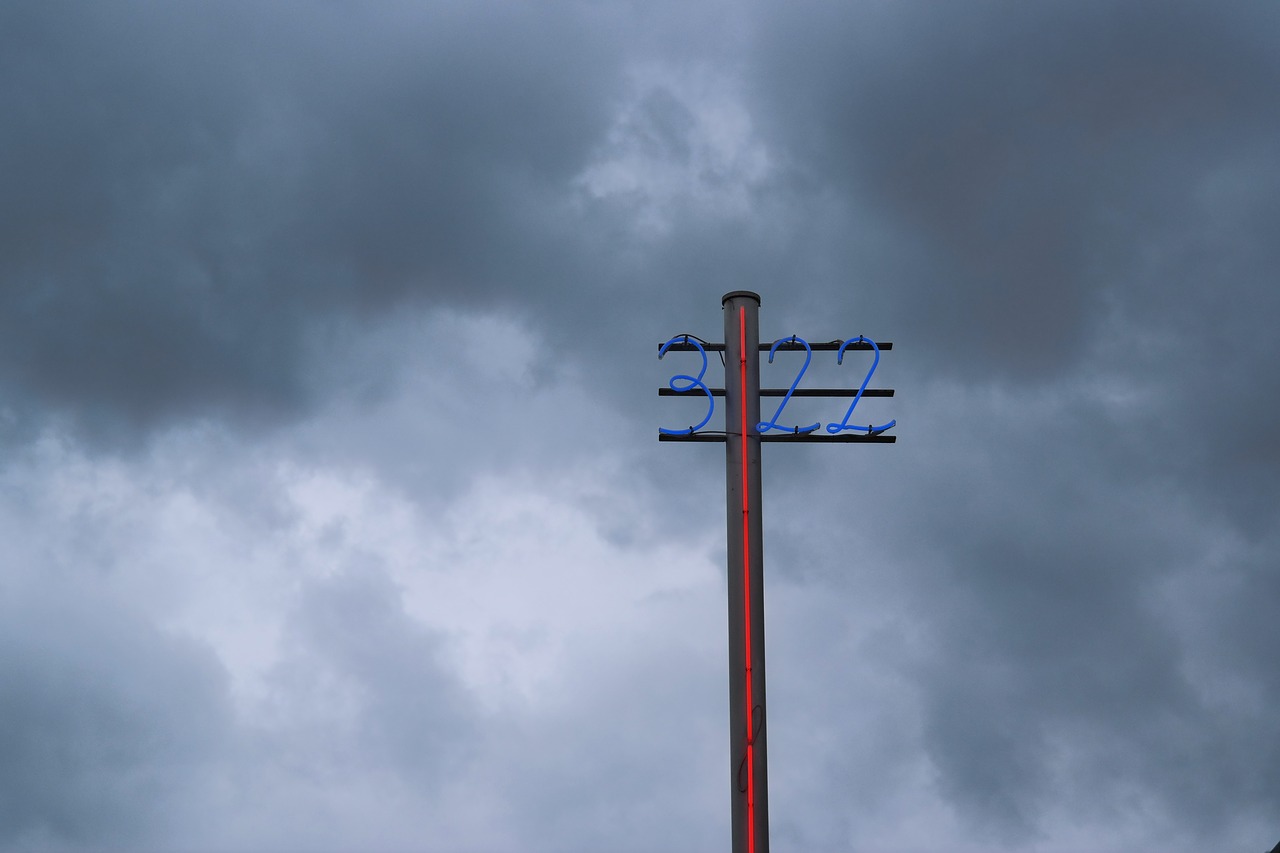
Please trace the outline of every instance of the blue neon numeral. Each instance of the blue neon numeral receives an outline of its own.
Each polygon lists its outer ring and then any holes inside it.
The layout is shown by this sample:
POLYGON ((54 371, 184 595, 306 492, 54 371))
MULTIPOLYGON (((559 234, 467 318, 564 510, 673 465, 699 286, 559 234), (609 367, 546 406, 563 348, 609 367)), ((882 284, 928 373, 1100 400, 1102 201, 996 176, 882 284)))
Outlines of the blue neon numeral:
POLYGON ((837 363, 842 364, 843 353, 851 346, 860 343, 869 343, 874 351, 874 360, 843 419, 839 424, 833 423, 827 424, 826 431, 834 435, 846 430, 857 430, 866 431, 869 435, 889 429, 896 425, 896 419, 879 426, 872 425, 864 426, 849 424, 849 420, 862 396, 870 379, 876 368, 880 359, 879 349, 875 342, 861 336, 854 339, 846 340, 838 352, 837 363))
POLYGON ((805 347, 805 360, 778 408, 771 419, 757 424, 758 431, 763 433, 772 429, 789 430, 795 434, 800 434, 814 431, 820 426, 820 422, 804 427, 787 427, 779 425, 777 421, 786 405, 789 401, 811 361, 812 350, 808 342, 794 335, 789 338, 784 338, 776 340, 770 349, 768 361, 772 363, 776 352, 782 343, 801 344, 805 347))
POLYGON ((675 374, 669 381, 669 386, 674 392, 683 393, 698 388, 707 396, 708 412, 701 422, 686 429, 674 430, 659 427, 659 433, 670 435, 682 435, 691 434, 702 428, 711 419, 714 409, 714 399, 710 390, 703 381, 708 365, 708 359, 705 351, 699 342, 686 335, 679 335, 668 340, 660 350, 658 358, 662 359, 672 345, 678 342, 693 345, 701 355, 702 365, 700 372, 696 377, 686 374, 675 374))

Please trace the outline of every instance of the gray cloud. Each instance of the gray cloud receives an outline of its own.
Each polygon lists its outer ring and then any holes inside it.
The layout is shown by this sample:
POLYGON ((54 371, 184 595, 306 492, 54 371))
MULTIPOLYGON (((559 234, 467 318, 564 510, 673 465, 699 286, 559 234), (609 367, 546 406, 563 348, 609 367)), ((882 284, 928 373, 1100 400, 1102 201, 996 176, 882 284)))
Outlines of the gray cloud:
MULTIPOLYGON (((710 849, 723 841, 721 618, 705 567, 719 563, 719 450, 653 442, 680 402, 652 397, 676 362, 653 363, 654 343, 683 330, 718 339, 720 294, 745 287, 763 294, 762 334, 867 335, 896 341, 876 377, 899 396, 862 405, 900 420, 896 447, 770 448, 765 457, 775 840, 818 851, 963 844, 1007 851, 1262 848, 1274 843, 1276 658, 1277 475, 1276 222, 1275 14, 1262 6, 1129 3, 1055 5, 590 5, 221 5, 215 9, 9 5, 0 14, 0 418, 6 442, 0 521, 16 545, 13 565, 1 567, 7 765, 2 846, 398 849, 434 844, 452 849, 599 849, 710 849)), ((852 374, 815 364, 824 382, 849 384, 852 374)), ((835 420, 818 402, 795 402, 792 411, 835 420)))
MULTIPOLYGON (((293 626, 297 651, 271 676, 282 684, 281 696, 317 708, 347 699, 354 707, 352 740, 341 744, 347 755, 329 756, 340 764, 373 762, 396 768, 416 782, 430 786, 457 771, 475 737, 470 720, 476 714, 466 694, 439 659, 443 638, 426 632, 404 612, 398 591, 376 564, 351 567, 335 578, 315 583, 303 592, 293 626)), ((315 741, 302 743, 305 750, 315 749, 315 741)), ((312 710, 304 707, 293 710, 305 716, 312 710)))
POLYGON ((209 650, 182 638, 162 635, 146 619, 101 599, 89 599, 71 592, 15 594, 10 584, 0 637, 0 677, 5 687, 0 713, 6 723, 0 741, 5 770, 0 776, 0 842, 6 849, 89 848, 148 842, 170 818, 179 816, 189 797, 200 794, 200 777, 217 763, 231 733, 224 671, 209 650))

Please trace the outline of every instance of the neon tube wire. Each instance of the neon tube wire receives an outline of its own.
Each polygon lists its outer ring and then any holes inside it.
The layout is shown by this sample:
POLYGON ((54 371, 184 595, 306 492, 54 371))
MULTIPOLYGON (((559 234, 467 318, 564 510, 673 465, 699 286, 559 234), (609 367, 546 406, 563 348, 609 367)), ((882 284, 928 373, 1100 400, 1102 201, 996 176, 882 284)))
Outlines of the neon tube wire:
POLYGON ((749 853, 755 852, 754 788, 754 749, 751 633, 750 560, 749 534, 750 510, 748 496, 748 484, 747 379, 745 324, 745 307, 739 306, 740 358, 741 479, 743 539, 743 572, 746 697, 746 740, 748 779, 747 803, 748 841, 749 853))

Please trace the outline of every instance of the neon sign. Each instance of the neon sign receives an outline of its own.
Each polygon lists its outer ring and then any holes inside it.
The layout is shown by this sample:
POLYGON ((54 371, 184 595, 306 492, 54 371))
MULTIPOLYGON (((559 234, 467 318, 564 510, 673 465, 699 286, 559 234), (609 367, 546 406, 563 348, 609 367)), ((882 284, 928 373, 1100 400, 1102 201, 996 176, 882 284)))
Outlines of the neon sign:
MULTIPOLYGON (((777 430, 778 436, 808 436, 818 431, 823 423, 789 426, 778 423, 787 405, 796 394, 802 380, 810 366, 815 348, 836 352, 836 364, 842 366, 845 353, 854 349, 872 352, 874 357, 857 390, 852 393, 853 399, 840 421, 827 423, 824 431, 834 437, 846 432, 864 433, 867 438, 876 437, 896 426, 896 419, 878 425, 849 423, 859 403, 865 396, 891 396, 892 392, 867 387, 880 362, 881 346, 874 341, 861 335, 825 344, 813 345, 796 334, 775 340, 768 349, 768 362, 772 364, 779 349, 804 351, 804 361, 787 389, 761 389, 760 396, 781 396, 782 400, 770 419, 756 423, 757 430, 761 435, 777 430)), ((705 395, 708 407, 705 417, 698 423, 683 429, 658 428, 661 435, 696 437, 714 415, 716 396, 723 396, 723 389, 711 389, 703 382, 709 365, 707 349, 723 350, 723 345, 709 344, 689 334, 681 334, 671 338, 659 348, 659 360, 673 349, 698 352, 703 362, 697 376, 683 373, 674 374, 668 382, 669 392, 660 389, 660 394, 683 394, 695 391, 705 395)), ((804 396, 850 396, 848 389, 802 389, 798 392, 804 396)))

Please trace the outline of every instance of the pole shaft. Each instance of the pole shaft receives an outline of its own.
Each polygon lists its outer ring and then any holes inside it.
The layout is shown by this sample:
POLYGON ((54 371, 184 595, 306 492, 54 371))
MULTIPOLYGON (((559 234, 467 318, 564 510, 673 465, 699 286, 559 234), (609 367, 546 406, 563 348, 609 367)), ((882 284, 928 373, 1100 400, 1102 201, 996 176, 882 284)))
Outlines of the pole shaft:
POLYGON ((757 425, 760 421, 758 295, 739 290, 723 297, 725 340, 725 400, 729 656, 732 810, 732 853, 769 853, 768 822, 761 489, 760 442, 757 425))

